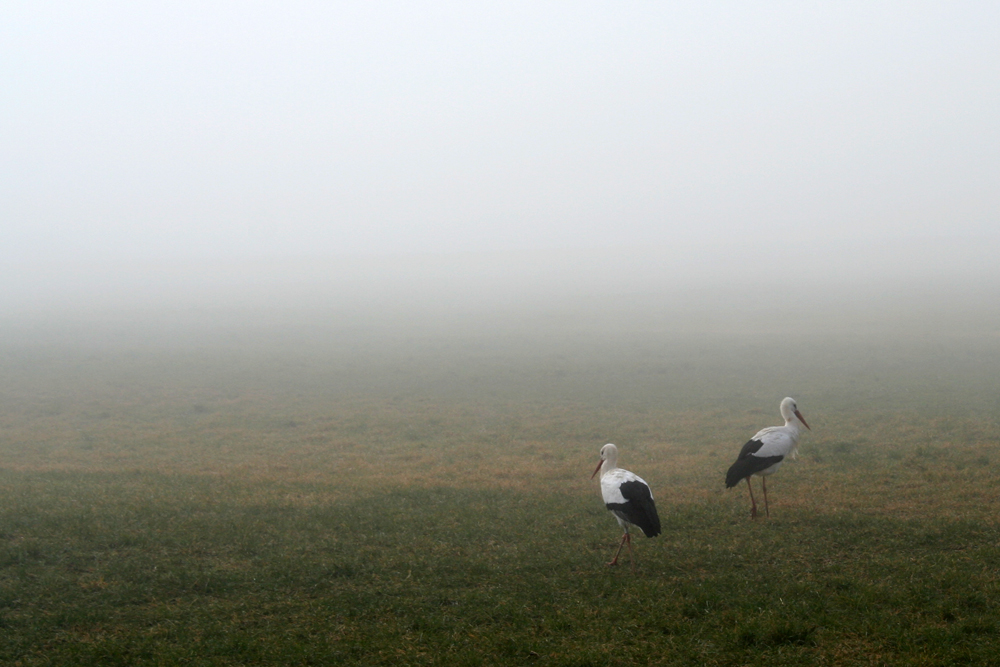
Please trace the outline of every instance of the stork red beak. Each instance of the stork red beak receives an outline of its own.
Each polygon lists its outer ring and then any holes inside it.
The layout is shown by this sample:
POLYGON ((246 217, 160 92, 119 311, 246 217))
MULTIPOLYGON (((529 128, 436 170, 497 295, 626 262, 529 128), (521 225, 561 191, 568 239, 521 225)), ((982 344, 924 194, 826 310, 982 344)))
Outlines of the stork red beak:
POLYGON ((603 464, 604 460, 602 459, 598 464, 592 475, 591 479, 593 479, 597 474, 600 470, 603 464))
POLYGON ((795 410, 794 414, 806 427, 807 429, 811 430, 811 429, 803 417, 801 413, 797 410, 795 410))

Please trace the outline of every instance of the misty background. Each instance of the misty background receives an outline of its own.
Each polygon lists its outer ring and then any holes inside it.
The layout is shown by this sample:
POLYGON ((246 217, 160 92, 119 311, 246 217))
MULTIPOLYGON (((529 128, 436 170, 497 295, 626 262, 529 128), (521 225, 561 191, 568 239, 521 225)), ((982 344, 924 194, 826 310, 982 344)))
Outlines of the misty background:
POLYGON ((1000 286, 1000 131, 1000 7, 986 2, 716 4, 498 3, 172 3, 168 6, 14 1, 0 9, 0 202, 0 310, 7 339, 34 342, 59 339, 120 344, 126 331, 148 342, 177 340, 181 329, 227 341, 267 329, 288 337, 353 336, 359 340, 473 330, 496 336, 520 323, 531 332, 669 332, 783 335, 801 330, 909 334, 916 330, 997 333, 1000 286))

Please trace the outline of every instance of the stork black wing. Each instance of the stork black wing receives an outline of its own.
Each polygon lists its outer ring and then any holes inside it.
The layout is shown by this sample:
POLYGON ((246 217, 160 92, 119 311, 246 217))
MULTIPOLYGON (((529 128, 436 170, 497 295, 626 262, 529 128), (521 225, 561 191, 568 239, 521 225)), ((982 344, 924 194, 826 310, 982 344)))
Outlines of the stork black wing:
POLYGON ((763 441, 759 440, 751 439, 742 447, 737 460, 744 459, 757 452, 763 445, 763 441))
POLYGON ((647 537, 653 537, 660 534, 661 528, 659 519, 651 493, 647 485, 639 481, 629 481, 621 484, 619 488, 627 503, 608 503, 607 508, 621 515, 629 522, 639 527, 647 537))
POLYGON ((742 480, 783 460, 784 457, 780 455, 767 457, 753 455, 762 447, 763 442, 759 440, 750 440, 743 446, 736 462, 728 469, 726 477, 726 487, 731 488, 742 480))

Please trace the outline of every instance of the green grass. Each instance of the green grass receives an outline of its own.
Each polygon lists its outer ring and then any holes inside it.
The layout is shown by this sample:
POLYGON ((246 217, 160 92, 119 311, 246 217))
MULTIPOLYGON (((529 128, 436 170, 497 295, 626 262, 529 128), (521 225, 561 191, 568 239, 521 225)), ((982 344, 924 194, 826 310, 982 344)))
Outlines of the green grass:
POLYGON ((847 512, 823 514, 777 507, 772 520, 750 524, 740 503, 728 499, 663 507, 664 536, 638 542, 639 572, 603 568, 617 537, 615 526, 593 497, 448 488, 386 489, 340 503, 303 502, 315 489, 295 486, 281 491, 167 475, 5 474, 4 496, 34 500, 3 512, 4 548, 0 555, 4 638, 0 658, 9 664, 171 664, 333 663, 408 664, 515 663, 533 658, 549 664, 718 664, 868 661, 987 664, 997 649, 1000 552, 997 529, 978 520, 898 519, 847 512))
POLYGON ((997 424, 1000 357, 994 330, 887 338, 808 333, 789 335, 778 348, 769 336, 663 334, 639 329, 613 337, 514 332, 404 338, 334 333, 326 344, 284 345, 263 337, 253 344, 113 345, 6 341, 0 368, 0 663, 15 665, 380 665, 605 665, 992 664, 1000 650, 1000 429, 997 424), (724 472, 749 434, 776 421, 778 400, 793 394, 811 425, 798 460, 788 462, 770 482, 771 519, 750 521, 745 486, 723 490, 724 472), (650 481, 661 513, 663 536, 635 541, 640 568, 605 568, 621 534, 589 478, 605 441, 620 445, 623 464, 650 481))

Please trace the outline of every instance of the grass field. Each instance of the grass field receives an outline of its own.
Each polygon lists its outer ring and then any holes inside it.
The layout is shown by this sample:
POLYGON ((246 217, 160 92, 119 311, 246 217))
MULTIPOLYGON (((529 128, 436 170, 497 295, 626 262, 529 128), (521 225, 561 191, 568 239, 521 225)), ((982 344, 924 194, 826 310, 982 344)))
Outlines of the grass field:
POLYGON ((1000 648, 1000 328, 991 313, 960 318, 885 311, 763 327, 740 326, 740 319, 634 317, 625 302, 592 319, 570 308, 507 317, 378 322, 352 317, 275 318, 267 325, 155 321, 6 326, 0 352, 0 663, 8 665, 481 665, 995 664, 1000 648), (779 422, 778 402, 792 394, 812 427, 801 443, 799 457, 770 479, 771 519, 751 522, 745 485, 726 492, 723 473, 755 430, 779 422), (651 483, 663 524, 663 536, 636 541, 639 570, 605 568, 621 534, 589 476, 606 441, 620 446, 621 463, 651 483))

